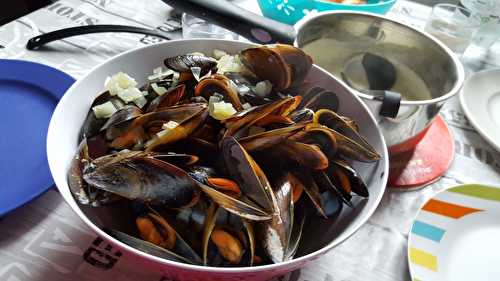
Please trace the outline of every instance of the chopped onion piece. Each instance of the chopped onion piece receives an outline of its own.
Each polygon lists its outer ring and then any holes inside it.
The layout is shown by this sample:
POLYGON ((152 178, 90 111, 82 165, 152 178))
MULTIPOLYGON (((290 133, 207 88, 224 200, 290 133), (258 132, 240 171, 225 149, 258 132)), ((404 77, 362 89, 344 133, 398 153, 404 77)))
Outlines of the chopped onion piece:
POLYGON ((180 124, 174 121, 168 121, 168 122, 163 124, 162 127, 162 129, 171 129, 169 130, 173 129, 179 125, 180 124))
POLYGON ((243 105, 242 103, 242 107, 245 111, 246 110, 252 107, 252 105, 248 103, 244 103, 243 105))
POLYGON ((104 103, 93 107, 92 110, 93 110, 96 117, 97 118, 108 118, 114 114, 117 110, 113 104, 113 103, 109 101, 104 103))
POLYGON ((160 138, 167 134, 179 125, 180 124, 174 121, 170 121, 165 123, 162 126, 162 130, 156 134, 160 138))
POLYGON ((218 60, 222 58, 223 56, 227 55, 227 53, 223 51, 218 49, 214 49, 213 52, 214 58, 218 60))
POLYGON ((140 90, 134 87, 132 87, 123 90, 118 93, 118 97, 124 101, 126 103, 128 103, 140 98, 143 97, 143 96, 140 90))
POLYGON ((152 83, 151 86, 153 90, 156 94, 160 96, 166 93, 167 91, 167 89, 165 87, 159 86, 155 83, 152 83))
POLYGON ((133 100, 133 101, 139 108, 143 108, 146 104, 147 103, 147 99, 143 96, 142 96, 138 98, 133 100))
POLYGON ((125 73, 121 72, 119 72, 111 77, 109 80, 107 78, 107 83, 105 84, 105 88, 109 91, 111 95, 117 95, 121 90, 126 89, 137 86, 137 82, 131 77, 125 73))
POLYGON ((227 119, 236 113, 236 111, 231 103, 227 103, 223 101, 219 101, 221 102, 215 102, 211 104, 211 107, 209 104, 209 109, 210 109, 209 113, 214 119, 221 120, 227 119))
POLYGON ((254 88, 254 93, 261 97, 266 97, 270 93, 272 89, 272 85, 270 81, 266 80, 265 81, 261 81, 256 84, 254 88))
POLYGON ((218 60, 217 67, 217 73, 222 74, 223 74, 227 72, 242 72, 245 68, 238 57, 239 56, 224 55, 218 60))

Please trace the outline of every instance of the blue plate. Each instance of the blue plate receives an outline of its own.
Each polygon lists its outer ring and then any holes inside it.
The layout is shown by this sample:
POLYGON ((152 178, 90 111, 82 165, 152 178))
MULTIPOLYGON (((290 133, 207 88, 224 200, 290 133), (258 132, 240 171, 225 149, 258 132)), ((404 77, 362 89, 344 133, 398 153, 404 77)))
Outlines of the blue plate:
POLYGON ((46 136, 49 122, 53 111, 58 101, 75 80, 70 76, 56 69, 40 64, 24 61, 0 59, 0 110, 1 114, 0 129, 0 217, 12 210, 30 201, 50 188, 53 184, 46 156, 46 136))

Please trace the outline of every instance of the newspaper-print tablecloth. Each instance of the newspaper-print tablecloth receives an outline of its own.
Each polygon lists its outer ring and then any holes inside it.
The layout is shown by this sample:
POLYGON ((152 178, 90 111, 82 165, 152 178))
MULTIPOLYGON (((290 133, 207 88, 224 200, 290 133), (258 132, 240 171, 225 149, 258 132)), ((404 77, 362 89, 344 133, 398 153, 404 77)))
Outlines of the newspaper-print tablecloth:
MULTIPOLYGON (((319 260, 300 270, 285 276, 281 280, 306 281, 359 281, 395 281, 410 280, 406 255, 406 248, 409 229, 419 207, 435 193, 450 186, 462 183, 477 182, 494 184, 500 182, 500 154, 495 151, 473 130, 462 111, 456 98, 447 103, 441 114, 452 129, 455 140, 455 159, 451 168, 439 181, 423 189, 409 192, 388 191, 376 212, 360 230, 344 243, 319 260)), ((68 207, 56 190, 52 189, 34 201, 0 219, 0 281, 54 280, 78 280, 165 281, 169 279, 156 272, 145 272, 129 263, 127 257, 109 245, 90 231, 68 207)), ((34 35, 65 27, 93 24, 123 24, 164 30, 174 38, 181 37, 178 31, 179 21, 172 17, 171 9, 160 1, 67 0, 61 0, 10 23, 0 27, 0 58, 22 59, 43 63, 62 70, 77 78, 87 73, 92 67, 109 58, 124 51, 157 42, 161 39, 148 36, 115 33, 81 36, 53 43, 39 51, 29 51, 24 48, 26 41, 34 35)), ((421 5, 399 0, 388 15, 419 28, 423 25, 431 8, 421 5)), ((483 64, 484 69, 500 66, 500 47, 498 43, 483 64)), ((257 13, 258 9, 254 1, 234 1, 257 13)))

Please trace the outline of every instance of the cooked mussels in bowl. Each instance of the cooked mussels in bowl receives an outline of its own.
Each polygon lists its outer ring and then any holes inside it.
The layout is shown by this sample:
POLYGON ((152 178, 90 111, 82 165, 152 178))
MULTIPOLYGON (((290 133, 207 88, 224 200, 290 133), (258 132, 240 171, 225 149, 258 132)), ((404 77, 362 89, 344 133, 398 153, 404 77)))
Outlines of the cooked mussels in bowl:
POLYGON ((205 45, 183 39, 130 52, 103 64, 77 83, 58 105, 49 130, 48 147, 49 161, 58 187, 75 211, 96 231, 170 265, 188 264, 199 270, 204 267, 236 267, 251 272, 253 267, 285 264, 280 273, 302 266, 294 261, 311 259, 344 240, 364 223, 379 203, 387 178, 387 160, 384 142, 369 111, 338 81, 313 65, 311 58, 301 50, 292 46, 279 44, 260 46, 221 40, 205 40, 205 45), (72 160, 61 171, 55 138, 63 135, 63 113, 79 128, 68 130, 74 146, 63 153, 72 160), (70 102, 84 99, 76 93, 96 89, 95 97, 71 114, 70 102), (138 62, 138 70, 133 70, 134 62, 138 62), (85 87, 84 82, 92 83, 92 87, 85 87))

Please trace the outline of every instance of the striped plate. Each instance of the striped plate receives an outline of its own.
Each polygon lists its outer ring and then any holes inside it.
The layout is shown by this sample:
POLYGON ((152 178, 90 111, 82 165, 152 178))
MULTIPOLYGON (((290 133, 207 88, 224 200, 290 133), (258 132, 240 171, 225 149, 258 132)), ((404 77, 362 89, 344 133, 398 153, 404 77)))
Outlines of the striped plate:
POLYGON ((459 185, 437 194, 422 207, 414 222, 409 236, 408 257, 410 271, 413 281, 485 281, 500 280, 500 187, 495 187, 473 184, 459 185))

